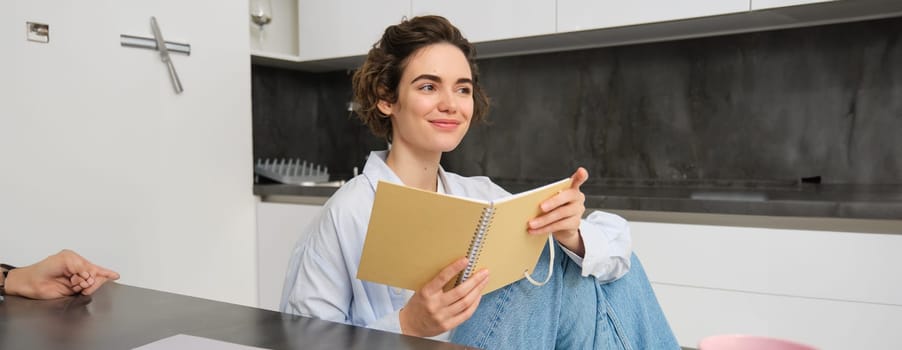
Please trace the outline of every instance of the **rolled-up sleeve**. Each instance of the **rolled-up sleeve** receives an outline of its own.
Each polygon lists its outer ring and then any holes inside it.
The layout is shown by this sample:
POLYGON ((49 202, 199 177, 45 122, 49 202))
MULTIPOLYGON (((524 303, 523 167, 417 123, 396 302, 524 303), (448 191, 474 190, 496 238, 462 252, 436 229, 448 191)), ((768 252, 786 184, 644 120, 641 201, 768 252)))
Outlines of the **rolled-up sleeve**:
POLYGON ((585 248, 585 255, 581 257, 561 245, 562 249, 571 259, 582 267, 582 276, 586 277, 590 275, 603 282, 610 282, 618 279, 623 276, 629 271, 632 248, 631 234, 628 222, 620 216, 600 211, 595 211, 581 221, 580 232, 585 248))

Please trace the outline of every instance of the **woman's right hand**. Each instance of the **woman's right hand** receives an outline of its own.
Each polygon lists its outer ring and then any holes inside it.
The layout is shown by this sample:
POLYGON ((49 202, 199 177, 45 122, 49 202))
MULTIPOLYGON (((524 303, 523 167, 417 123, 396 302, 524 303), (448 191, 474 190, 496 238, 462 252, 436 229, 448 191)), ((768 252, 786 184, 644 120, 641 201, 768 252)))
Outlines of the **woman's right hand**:
POLYGON ((401 328, 403 334, 425 337, 435 336, 452 329, 469 319, 478 306, 483 290, 487 283, 489 275, 488 270, 482 270, 473 275, 467 281, 446 292, 442 290, 444 286, 466 268, 467 262, 466 258, 461 258, 441 270, 434 278, 415 293, 400 312, 399 317, 401 328))

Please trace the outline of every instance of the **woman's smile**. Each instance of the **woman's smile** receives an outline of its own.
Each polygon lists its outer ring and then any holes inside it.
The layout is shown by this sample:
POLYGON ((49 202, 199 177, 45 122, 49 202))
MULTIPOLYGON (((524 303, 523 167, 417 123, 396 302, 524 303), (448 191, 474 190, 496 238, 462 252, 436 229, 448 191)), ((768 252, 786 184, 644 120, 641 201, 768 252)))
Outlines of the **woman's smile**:
POLYGON ((446 130, 451 131, 456 130, 461 123, 460 121, 452 119, 436 119, 428 121, 435 127, 440 130, 446 130))

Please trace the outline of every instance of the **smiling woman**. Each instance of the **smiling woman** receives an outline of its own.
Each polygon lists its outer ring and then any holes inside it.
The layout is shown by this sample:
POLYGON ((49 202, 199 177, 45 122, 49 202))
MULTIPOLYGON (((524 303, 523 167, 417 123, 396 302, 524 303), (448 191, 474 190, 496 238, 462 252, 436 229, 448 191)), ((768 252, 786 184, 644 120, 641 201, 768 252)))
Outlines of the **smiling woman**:
MULTIPOLYGON (((380 41, 374 45, 361 68, 357 70, 353 78, 356 112, 376 136, 392 139, 392 121, 386 117, 392 115, 382 110, 381 100, 390 103, 398 103, 401 89, 393 89, 388 87, 401 87, 402 76, 405 72, 409 73, 407 84, 414 83, 414 79, 425 78, 443 78, 436 73, 460 75, 445 77, 445 79, 454 79, 457 84, 468 83, 472 108, 471 113, 472 121, 476 122, 483 121, 488 111, 489 101, 479 82, 479 72, 475 62, 475 50, 456 28, 443 19, 430 20, 428 16, 422 20, 405 22, 403 31, 399 25, 389 27, 380 41), (435 72, 431 70, 439 67, 422 66, 427 69, 418 74, 404 70, 413 61, 411 56, 420 55, 419 49, 437 43, 442 43, 457 48, 457 52, 447 59, 449 65, 456 63, 466 65, 466 73, 463 66, 453 67, 456 71, 435 72), (460 61, 461 55, 464 61, 460 61)), ((427 85, 426 90, 433 90, 435 85, 427 85)))
POLYGON ((381 98, 376 105, 384 118, 391 118, 393 152, 389 154, 388 162, 390 166, 397 161, 396 157, 402 154, 416 149, 431 152, 440 156, 441 152, 449 152, 456 148, 468 130, 473 113, 473 104, 471 71, 466 58, 460 50, 449 44, 433 44, 417 51, 408 62, 398 86, 397 99, 393 102, 381 98))
POLYGON ((363 66, 354 74, 353 83, 358 115, 377 136, 384 137, 391 143, 390 151, 372 152, 362 173, 344 185, 330 198, 302 241, 296 246, 287 272, 281 306, 281 311, 418 336, 435 337, 481 348, 618 348, 653 349, 678 348, 639 262, 631 252, 631 239, 626 221, 613 214, 594 212, 583 220, 585 195, 579 189, 589 176, 583 167, 572 173, 572 186, 541 203, 541 215, 525 223, 531 234, 552 235, 556 244, 544 250, 536 266, 555 266, 553 274, 533 277, 550 281, 540 288, 523 279, 481 296, 492 271, 482 270, 447 292, 442 288, 468 265, 465 257, 452 261, 417 291, 402 290, 356 278, 378 181, 387 181, 431 191, 487 201, 511 195, 485 177, 465 177, 443 170, 440 165, 442 154, 456 149, 472 124, 485 118, 489 102, 479 83, 474 50, 460 32, 443 17, 423 16, 388 27, 380 41, 371 49, 363 66))

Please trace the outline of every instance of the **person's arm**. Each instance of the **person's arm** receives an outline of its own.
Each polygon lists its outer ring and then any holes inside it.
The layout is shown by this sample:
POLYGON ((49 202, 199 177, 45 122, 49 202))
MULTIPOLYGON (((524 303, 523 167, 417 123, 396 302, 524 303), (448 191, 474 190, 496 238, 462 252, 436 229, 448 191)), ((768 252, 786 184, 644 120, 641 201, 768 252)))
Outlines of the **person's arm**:
POLYGON ((401 329, 403 334, 425 337, 433 337, 451 330, 470 318, 478 306, 481 299, 482 291, 488 282, 489 270, 480 270, 471 278, 450 290, 444 292, 443 287, 465 269, 467 265, 467 259, 463 257, 444 268, 430 281, 414 294, 404 307, 400 310, 399 319, 401 329))
POLYGON ((629 228, 625 220, 616 215, 599 212, 594 213, 584 220, 580 219, 585 211, 585 196, 579 187, 589 178, 586 169, 580 168, 572 175, 573 183, 572 187, 543 202, 541 208, 545 213, 529 222, 530 233, 537 234, 553 232, 554 238, 572 260, 582 267, 582 276, 591 275, 602 281, 614 281, 628 272, 630 266, 631 240, 629 228))
POLYGON ((338 232, 332 210, 327 205, 314 225, 310 226, 303 240, 298 243, 292 254, 285 280, 280 308, 282 312, 289 313, 337 322, 350 323, 350 310, 352 299, 352 286, 350 273, 343 257, 338 232))
MULTIPOLYGON (((350 230, 350 226, 342 226, 341 220, 336 218, 337 214, 326 208, 318 222, 301 243, 295 248, 286 277, 280 309, 284 312, 393 332, 421 336, 434 336, 448 330, 465 321, 476 308, 487 274, 480 274, 448 292, 442 291, 442 286, 466 266, 464 258, 440 272, 436 278, 421 290, 416 292, 403 308, 386 314, 365 324, 354 323, 350 316, 355 276, 351 275, 342 251, 338 232, 343 227, 350 230)), ((365 303, 390 303, 373 295, 367 295, 365 303)), ((372 309, 384 309, 385 305, 371 305, 372 309)))
POLYGON ((630 257, 632 253, 630 228, 627 221, 621 217, 617 215, 600 211, 593 211, 587 218, 582 220, 580 226, 580 236, 584 243, 585 250, 584 255, 580 256, 563 246, 563 250, 572 260, 582 267, 582 276, 592 276, 600 281, 607 282, 617 280, 630 270, 630 257))
POLYGON ((115 280, 119 278, 119 274, 113 271, 94 264, 71 250, 63 250, 58 253, 50 256, 37 263, 27 266, 10 270, 7 274, 4 284, 6 295, 16 295, 34 299, 52 299, 80 293, 86 295, 92 294, 108 280, 115 280))
POLYGON ((14 267, 4 264, 0 267, 0 301, 3 301, 6 294, 5 287, 5 283, 6 277, 9 271, 14 268, 14 267))

